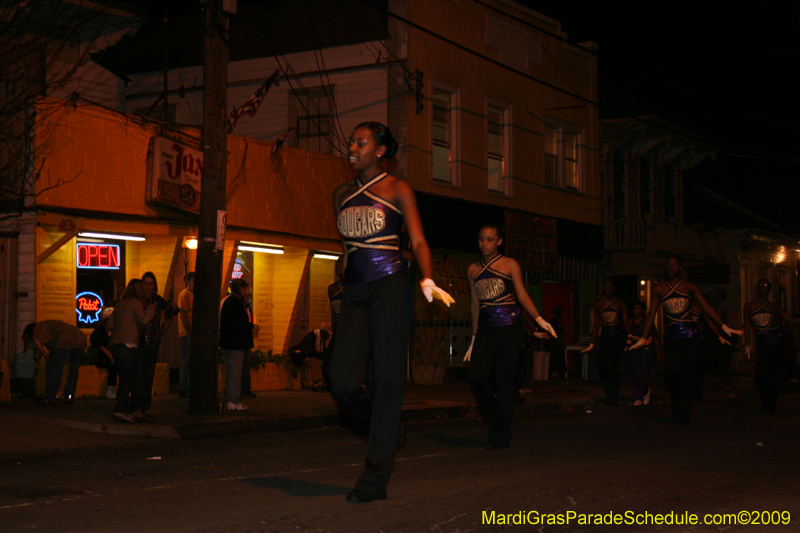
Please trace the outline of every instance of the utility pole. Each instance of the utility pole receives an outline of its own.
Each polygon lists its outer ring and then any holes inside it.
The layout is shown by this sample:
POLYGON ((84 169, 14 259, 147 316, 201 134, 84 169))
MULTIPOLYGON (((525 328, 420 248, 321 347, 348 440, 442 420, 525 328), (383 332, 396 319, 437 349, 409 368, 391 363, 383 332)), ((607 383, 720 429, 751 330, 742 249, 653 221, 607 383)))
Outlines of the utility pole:
POLYGON ((226 100, 228 57, 228 14, 223 11, 223 0, 205 0, 205 11, 203 127, 202 138, 204 159, 201 186, 201 199, 193 310, 190 376, 190 413, 206 415, 219 413, 218 389, 219 303, 221 293, 222 251, 215 248, 218 228, 218 212, 226 210, 226 157, 227 153, 226 100))

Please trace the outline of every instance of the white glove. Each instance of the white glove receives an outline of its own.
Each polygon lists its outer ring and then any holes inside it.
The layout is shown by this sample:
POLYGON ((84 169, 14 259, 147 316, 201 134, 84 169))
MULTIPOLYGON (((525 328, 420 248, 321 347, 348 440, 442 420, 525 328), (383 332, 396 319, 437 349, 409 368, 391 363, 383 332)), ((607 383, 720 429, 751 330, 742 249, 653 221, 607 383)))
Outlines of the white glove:
POLYGON ((641 338, 629 348, 631 351, 640 349, 640 348, 644 347, 647 343, 647 339, 641 338))
POLYGON ((464 357, 463 361, 466 362, 471 360, 471 354, 475 340, 475 335, 473 335, 469 346, 464 357))
POLYGON ((429 303, 433 301, 434 298, 440 299, 449 307, 451 303, 455 302, 451 295, 437 286, 433 280, 429 278, 425 278, 420 283, 423 294, 429 303))
POLYGON ((731 344, 730 342, 726 340, 723 336, 719 336, 719 341, 724 345, 730 346, 731 344))
POLYGON ((543 329, 549 333, 553 338, 557 338, 557 334, 551 325, 540 316, 535 319, 538 325, 543 329))
POLYGON ((590 343, 590 345, 585 349, 580 352, 582 354, 591 352, 594 348, 596 346, 592 343, 590 343))
POLYGON ((727 326, 727 325, 723 324, 721 329, 728 335, 730 336, 737 335, 742 336, 744 332, 741 330, 734 330, 727 326))

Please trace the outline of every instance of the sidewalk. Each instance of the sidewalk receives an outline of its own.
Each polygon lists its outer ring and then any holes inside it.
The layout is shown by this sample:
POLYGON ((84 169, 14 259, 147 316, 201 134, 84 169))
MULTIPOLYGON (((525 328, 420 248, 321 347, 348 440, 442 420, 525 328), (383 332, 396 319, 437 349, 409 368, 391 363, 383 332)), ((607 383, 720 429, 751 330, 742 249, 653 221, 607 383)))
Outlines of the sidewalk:
MULTIPOLYGON (((18 398, 0 404, 0 456, 60 450, 129 444, 160 439, 185 440, 332 427, 338 425, 338 410, 330 394, 299 390, 257 392, 257 397, 242 400, 250 407, 247 411, 205 416, 188 415, 189 398, 178 398, 177 393, 154 396, 152 409, 158 416, 129 424, 112 419, 111 412, 114 401, 98 398, 79 399, 71 406, 60 403, 52 406, 40 405, 31 400, 18 398)), ((406 384, 402 419, 406 422, 426 420, 478 417, 469 385, 465 381, 436 386, 406 384)), ((609 409, 600 403, 604 396, 600 384, 581 379, 532 381, 530 387, 534 392, 525 395, 524 410, 533 412, 566 411, 581 409, 609 409)), ((754 395, 752 378, 726 375, 722 376, 706 376, 704 401, 754 395)), ((652 403, 668 401, 661 376, 651 378, 652 403)), ((632 395, 632 382, 623 376, 621 395, 623 409, 632 395)), ((790 391, 799 392, 798 385, 788 385, 790 391)))

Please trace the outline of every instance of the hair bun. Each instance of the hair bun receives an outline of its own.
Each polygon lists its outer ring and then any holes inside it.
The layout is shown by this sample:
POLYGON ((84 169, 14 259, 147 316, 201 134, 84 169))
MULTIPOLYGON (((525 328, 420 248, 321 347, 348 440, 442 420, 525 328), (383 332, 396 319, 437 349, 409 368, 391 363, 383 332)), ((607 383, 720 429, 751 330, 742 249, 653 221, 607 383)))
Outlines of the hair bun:
POLYGON ((392 138, 391 141, 391 145, 387 148, 387 152, 384 155, 385 158, 390 158, 394 156, 397 152, 399 148, 398 144, 394 138, 392 138))

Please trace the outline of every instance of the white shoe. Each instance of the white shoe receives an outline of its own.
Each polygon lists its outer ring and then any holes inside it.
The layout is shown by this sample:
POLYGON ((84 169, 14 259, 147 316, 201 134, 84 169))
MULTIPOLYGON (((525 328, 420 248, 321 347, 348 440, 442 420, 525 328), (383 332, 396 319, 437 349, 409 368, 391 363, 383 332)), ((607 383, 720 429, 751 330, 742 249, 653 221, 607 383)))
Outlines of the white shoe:
POLYGON ((115 387, 111 386, 108 386, 107 389, 105 396, 106 399, 116 399, 116 394, 115 387))
POLYGON ((237 403, 229 402, 227 404, 227 410, 236 411, 243 411, 248 409, 248 406, 241 403, 237 403))
POLYGON ((650 396, 651 392, 649 388, 648 390, 648 393, 644 396, 642 402, 644 405, 648 405, 650 402, 650 396))
POLYGON ((119 420, 131 423, 134 423, 135 419, 134 418, 131 414, 127 413, 120 412, 116 412, 112 415, 119 420))

